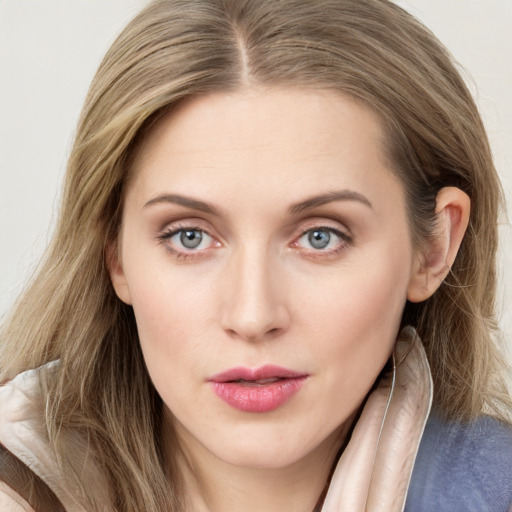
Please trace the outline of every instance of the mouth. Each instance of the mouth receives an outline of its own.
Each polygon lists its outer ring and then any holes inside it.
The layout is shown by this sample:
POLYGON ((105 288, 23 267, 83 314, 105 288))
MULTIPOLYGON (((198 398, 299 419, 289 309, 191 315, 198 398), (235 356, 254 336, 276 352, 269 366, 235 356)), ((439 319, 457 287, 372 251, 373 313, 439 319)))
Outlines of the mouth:
POLYGON ((238 379, 234 380, 226 381, 228 383, 235 383, 246 386, 263 386, 277 382, 281 381, 286 380, 285 378, 275 377, 276 378, 272 378, 253 380, 238 379))
POLYGON ((307 374, 298 372, 285 368, 273 365, 267 365, 257 368, 236 367, 220 373, 210 378, 210 381, 219 383, 226 382, 248 382, 265 384, 274 382, 280 380, 291 379, 308 376, 307 374))
POLYGON ((240 367, 231 369, 216 375, 208 380, 215 394, 231 407, 243 412, 262 413, 272 411, 282 406, 299 391, 309 375, 280 367, 268 365, 255 369, 240 367))

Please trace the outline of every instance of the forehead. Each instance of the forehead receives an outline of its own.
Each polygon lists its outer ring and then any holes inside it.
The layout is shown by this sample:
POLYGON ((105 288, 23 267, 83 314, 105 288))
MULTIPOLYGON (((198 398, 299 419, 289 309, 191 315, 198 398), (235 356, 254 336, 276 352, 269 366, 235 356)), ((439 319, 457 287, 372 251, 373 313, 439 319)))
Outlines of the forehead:
POLYGON ((286 88, 251 88, 231 93, 215 93, 186 100, 158 121, 147 134, 133 166, 133 178, 130 188, 147 197, 161 192, 160 188, 168 188, 175 192, 190 192, 191 185, 199 195, 246 189, 253 186, 261 193, 278 187, 282 196, 299 200, 308 188, 329 190, 334 187, 362 188, 377 194, 384 181, 397 181, 388 162, 384 130, 378 116, 359 102, 333 91, 286 88))

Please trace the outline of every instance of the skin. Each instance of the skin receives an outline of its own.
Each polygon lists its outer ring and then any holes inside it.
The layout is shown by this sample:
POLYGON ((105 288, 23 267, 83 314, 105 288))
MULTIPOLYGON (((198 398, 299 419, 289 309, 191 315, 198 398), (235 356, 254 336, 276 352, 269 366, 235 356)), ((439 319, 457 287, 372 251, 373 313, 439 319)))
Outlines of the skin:
POLYGON ((192 511, 311 511, 322 491, 335 456, 358 409, 392 351, 406 299, 424 300, 438 287, 453 260, 464 231, 469 205, 457 189, 445 189, 438 207, 441 234, 426 254, 416 254, 412 247, 403 189, 386 157, 380 120, 367 108, 340 94, 326 91, 250 88, 233 93, 217 93, 186 101, 157 123, 146 138, 132 170, 133 178, 126 193, 121 230, 117 246, 111 248, 108 256, 113 285, 120 299, 133 306, 148 372, 166 407, 168 422, 174 427, 183 453, 182 464, 192 511), (216 397, 208 380, 215 374, 237 366, 254 368, 266 364, 277 365, 309 375, 299 392, 277 410, 263 413, 240 412, 216 397), (183 230, 196 230, 201 244, 188 249, 181 243, 183 230), (315 233, 329 245, 325 248, 313 247, 309 234, 315 233), (190 204, 190 199, 208 203, 215 211, 206 211, 204 205, 190 204), (323 197, 323 204, 305 204, 309 199, 323 197), (189 464, 201 483, 201 490, 188 469, 189 464), (342 192, 337 198, 326 202, 326 195, 342 192))

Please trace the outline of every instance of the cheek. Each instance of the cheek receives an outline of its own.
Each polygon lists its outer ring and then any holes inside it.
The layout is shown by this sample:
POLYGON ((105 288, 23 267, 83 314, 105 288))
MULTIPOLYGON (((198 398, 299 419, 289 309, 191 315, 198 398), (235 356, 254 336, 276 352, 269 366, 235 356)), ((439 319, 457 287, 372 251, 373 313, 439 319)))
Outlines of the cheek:
POLYGON ((131 239, 126 239, 125 258, 124 262, 126 279, 128 284, 139 336, 145 359, 149 367, 151 359, 157 365, 174 360, 177 356, 184 357, 194 351, 194 345, 199 345, 205 330, 205 320, 208 316, 212 300, 207 283, 185 267, 177 266, 169 261, 169 256, 163 249, 151 247, 148 249, 135 245, 131 239))
POLYGON ((332 369, 327 376, 334 401, 337 390, 346 390, 347 394, 337 400, 350 400, 355 404, 364 397, 391 354, 400 325, 402 314, 406 299, 410 260, 402 254, 401 258, 397 260, 398 251, 393 249, 388 252, 389 257, 379 260, 375 257, 367 261, 358 260, 358 264, 350 265, 343 269, 322 287, 316 288, 313 297, 303 303, 300 308, 304 313, 303 317, 310 326, 311 332, 316 324, 317 332, 313 356, 317 361, 318 368, 326 367, 332 369))
POLYGON ((168 354, 175 356, 180 356, 182 352, 186 354, 194 351, 194 345, 200 345, 206 328, 205 323, 208 310, 208 298, 204 293, 200 293, 189 286, 185 290, 179 288, 179 282, 159 280, 152 285, 148 283, 141 283, 132 294, 134 311, 141 344, 146 357, 168 354))
MULTIPOLYGON (((353 259, 334 271, 327 273, 323 277, 320 273, 315 276, 314 286, 310 286, 308 295, 297 293, 297 316, 305 318, 309 322, 316 322, 320 331, 324 329, 336 329, 342 337, 351 337, 350 334, 367 330, 385 333, 394 328, 398 328, 405 303, 409 277, 410 259, 402 254, 400 258, 397 249, 392 248, 385 253, 387 257, 379 256, 380 251, 371 252, 368 258, 356 255, 353 259)), ((306 282, 302 282, 302 288, 306 287, 306 282)))

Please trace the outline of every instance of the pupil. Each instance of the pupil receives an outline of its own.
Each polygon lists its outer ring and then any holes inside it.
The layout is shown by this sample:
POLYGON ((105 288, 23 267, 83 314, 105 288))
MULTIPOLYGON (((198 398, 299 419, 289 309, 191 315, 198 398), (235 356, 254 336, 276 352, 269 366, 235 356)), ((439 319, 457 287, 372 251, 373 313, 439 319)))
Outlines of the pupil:
POLYGON ((330 240, 330 236, 329 232, 316 230, 309 233, 308 238, 311 245, 313 247, 316 249, 323 249, 329 244, 330 240))
POLYGON ((195 248, 201 243, 202 239, 202 233, 196 230, 183 230, 180 236, 180 240, 184 247, 191 249, 195 248))

